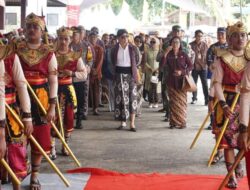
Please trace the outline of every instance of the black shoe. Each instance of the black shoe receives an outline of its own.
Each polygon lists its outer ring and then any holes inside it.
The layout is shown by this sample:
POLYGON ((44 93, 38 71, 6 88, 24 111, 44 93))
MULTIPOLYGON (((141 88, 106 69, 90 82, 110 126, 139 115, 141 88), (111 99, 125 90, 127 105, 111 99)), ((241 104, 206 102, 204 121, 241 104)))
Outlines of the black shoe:
POLYGON ((163 108, 159 110, 157 111, 159 112, 165 112, 165 109, 163 108))
POLYGON ((100 105, 98 106, 103 108, 105 106, 102 104, 98 104, 100 105))
POLYGON ((169 129, 170 128, 171 129, 175 129, 177 127, 174 125, 170 125, 169 129))
POLYGON ((96 110, 95 112, 94 110, 93 115, 99 116, 100 115, 96 110))
POLYGON ((210 125, 206 128, 208 130, 212 130, 212 126, 210 125))
POLYGON ((82 129, 83 128, 81 124, 81 120, 77 120, 76 123, 75 129, 82 129))
POLYGON ((165 122, 169 122, 169 118, 167 116, 164 120, 165 122))
POLYGON ((203 105, 207 106, 208 105, 208 101, 205 101, 205 104, 203 105))
POLYGON ((85 115, 83 115, 82 118, 82 120, 87 120, 87 116, 85 115))
POLYGON ((117 128, 115 129, 119 130, 123 129, 124 126, 120 125, 122 126, 120 126, 117 128))
POLYGON ((136 128, 130 128, 129 131, 134 132, 136 132, 136 128))
POLYGON ((197 102, 197 100, 192 100, 191 104, 196 104, 197 102))

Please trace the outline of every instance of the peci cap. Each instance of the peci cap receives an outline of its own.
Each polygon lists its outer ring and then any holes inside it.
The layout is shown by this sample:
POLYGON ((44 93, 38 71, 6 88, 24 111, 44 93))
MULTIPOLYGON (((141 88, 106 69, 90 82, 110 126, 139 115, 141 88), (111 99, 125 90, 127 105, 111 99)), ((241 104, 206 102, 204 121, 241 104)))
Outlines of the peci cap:
POLYGON ((99 34, 95 31, 90 31, 89 36, 97 36, 99 34))
POLYGON ((99 29, 98 28, 94 26, 94 27, 91 28, 91 32, 97 32, 95 33, 99 34, 99 29))
POLYGON ((217 29, 217 33, 226 33, 226 28, 224 27, 218 27, 217 29))

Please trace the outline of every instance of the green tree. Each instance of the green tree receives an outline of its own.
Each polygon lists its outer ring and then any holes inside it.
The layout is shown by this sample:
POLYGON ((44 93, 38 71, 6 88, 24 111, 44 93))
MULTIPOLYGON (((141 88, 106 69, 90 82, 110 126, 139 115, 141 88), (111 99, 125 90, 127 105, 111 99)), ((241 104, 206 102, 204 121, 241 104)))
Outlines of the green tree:
POLYGON ((234 6, 240 6, 240 2, 242 2, 242 6, 247 6, 245 5, 250 3, 250 0, 231 0, 231 5, 234 6))
POLYGON ((123 4, 123 0, 111 0, 111 7, 115 15, 118 15, 121 10, 123 4))
POLYGON ((137 19, 140 20, 142 19, 143 7, 144 0, 127 0, 125 1, 129 4, 130 8, 130 11, 133 16, 137 19))

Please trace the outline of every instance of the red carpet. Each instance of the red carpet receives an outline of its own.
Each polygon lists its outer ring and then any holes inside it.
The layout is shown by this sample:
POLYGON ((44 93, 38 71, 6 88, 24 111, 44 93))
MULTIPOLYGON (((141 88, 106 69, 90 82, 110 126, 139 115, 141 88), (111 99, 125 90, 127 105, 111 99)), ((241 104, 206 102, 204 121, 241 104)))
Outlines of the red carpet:
MULTIPOLYGON (((70 173, 91 173, 91 176, 84 190, 217 190, 224 177, 225 176, 203 175, 186 175, 164 174, 160 174, 156 173, 150 174, 125 174, 116 172, 93 168, 81 168, 77 169, 68 171, 70 173)), ((249 190, 248 188, 247 181, 246 177, 239 182, 238 190, 249 190)))

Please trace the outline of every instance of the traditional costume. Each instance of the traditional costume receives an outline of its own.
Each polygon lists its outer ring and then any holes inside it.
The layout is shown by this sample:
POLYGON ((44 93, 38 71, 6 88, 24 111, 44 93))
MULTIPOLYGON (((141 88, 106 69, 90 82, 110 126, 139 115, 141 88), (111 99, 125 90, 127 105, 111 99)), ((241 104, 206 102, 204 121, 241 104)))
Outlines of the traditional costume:
MULTIPOLYGON (((250 120, 249 121, 250 113, 250 42, 248 42, 248 44, 246 47, 245 51, 245 55, 248 60, 247 66, 242 79, 241 84, 241 89, 240 108, 240 113, 239 117, 240 123, 240 133, 248 132, 249 128, 250 120), (248 130, 247 128, 248 126, 248 130)), ((247 171, 248 181, 249 187, 250 185, 250 151, 249 151, 245 154, 246 162, 246 167, 247 171)))
MULTIPOLYGON (((49 111, 54 108, 56 101, 58 85, 57 74, 57 61, 53 49, 49 46, 41 42, 37 43, 30 43, 27 41, 21 40, 23 41, 17 41, 15 47, 16 51, 19 56, 26 80, 30 85, 43 106, 45 110, 49 111)), ((34 98, 31 98, 31 107, 34 130, 33 135, 34 137, 44 150, 45 152, 49 153, 51 148, 50 137, 50 130, 51 126, 47 121, 47 117, 42 112, 34 98)), ((36 187, 41 188, 38 179, 34 176, 37 176, 39 169, 42 156, 40 152, 35 145, 31 142, 32 162, 31 189, 36 187)), ((32 31, 27 27, 38 27, 38 29, 45 30, 45 23, 43 18, 32 13, 26 17, 26 26, 27 30, 32 31)), ((28 35, 28 40, 32 40, 28 35)), ((37 32, 34 29, 33 32, 37 32)))
MULTIPOLYGON (((26 82, 20 62, 18 56, 14 52, 10 52, 4 60, 5 69, 6 73, 7 80, 5 90, 5 96, 6 102, 13 110, 17 115, 21 115, 24 121, 31 121, 31 109, 30 100, 27 88, 26 82), (16 99, 18 93, 18 98, 20 105, 20 110, 16 99)), ((7 124, 6 127, 7 154, 7 159, 10 166, 18 177, 22 179, 27 176, 26 155, 26 149, 27 141, 26 136, 24 136, 23 130, 18 124, 15 120, 12 114, 8 111, 6 111, 7 124)))
MULTIPOLYGON (((77 104, 77 100, 74 87, 72 83, 72 77, 76 77, 78 79, 82 80, 86 80, 87 76, 87 73, 86 68, 81 58, 82 54, 82 51, 76 52, 69 50, 66 53, 59 50, 55 52, 58 64, 58 70, 59 74, 58 79, 59 84, 58 93, 60 107, 62 115, 63 124, 65 132, 65 140, 67 143, 71 132, 73 131, 74 126, 74 109, 76 108, 77 104), (68 70, 72 72, 72 76, 66 76, 63 72, 64 70, 68 70)), ((57 31, 58 37, 62 36, 71 37, 72 35, 72 31, 67 28, 63 27, 58 30, 57 31)), ((67 154, 65 149, 63 147, 63 153, 67 154)))
MULTIPOLYGON (((217 56, 218 58, 215 63, 214 67, 213 78, 213 83, 216 95, 220 103, 215 107, 215 116, 213 130, 217 138, 219 136, 222 127, 224 123, 227 118, 224 114, 224 110, 229 106, 231 107, 236 95, 239 93, 238 87, 240 84, 244 71, 247 61, 244 56, 244 54, 240 55, 234 55, 240 50, 234 50, 229 48, 225 50, 218 50, 217 56)), ((239 106, 239 100, 234 109, 233 114, 231 118, 229 118, 229 123, 224 134, 220 144, 219 148, 223 148, 226 153, 225 155, 230 155, 234 154, 234 149, 238 149, 238 142, 239 123, 238 116, 240 107, 239 106)), ((236 33, 246 33, 246 29, 243 23, 239 22, 234 25, 228 27, 227 31, 228 39, 230 40, 232 35, 236 33)), ((227 186, 230 188, 234 188, 237 187, 237 182, 234 174, 230 179, 227 186)), ((234 157, 225 156, 226 165, 228 170, 229 170, 232 164, 234 157)), ((240 163, 237 168, 235 173, 237 178, 243 177, 242 167, 240 163)))

